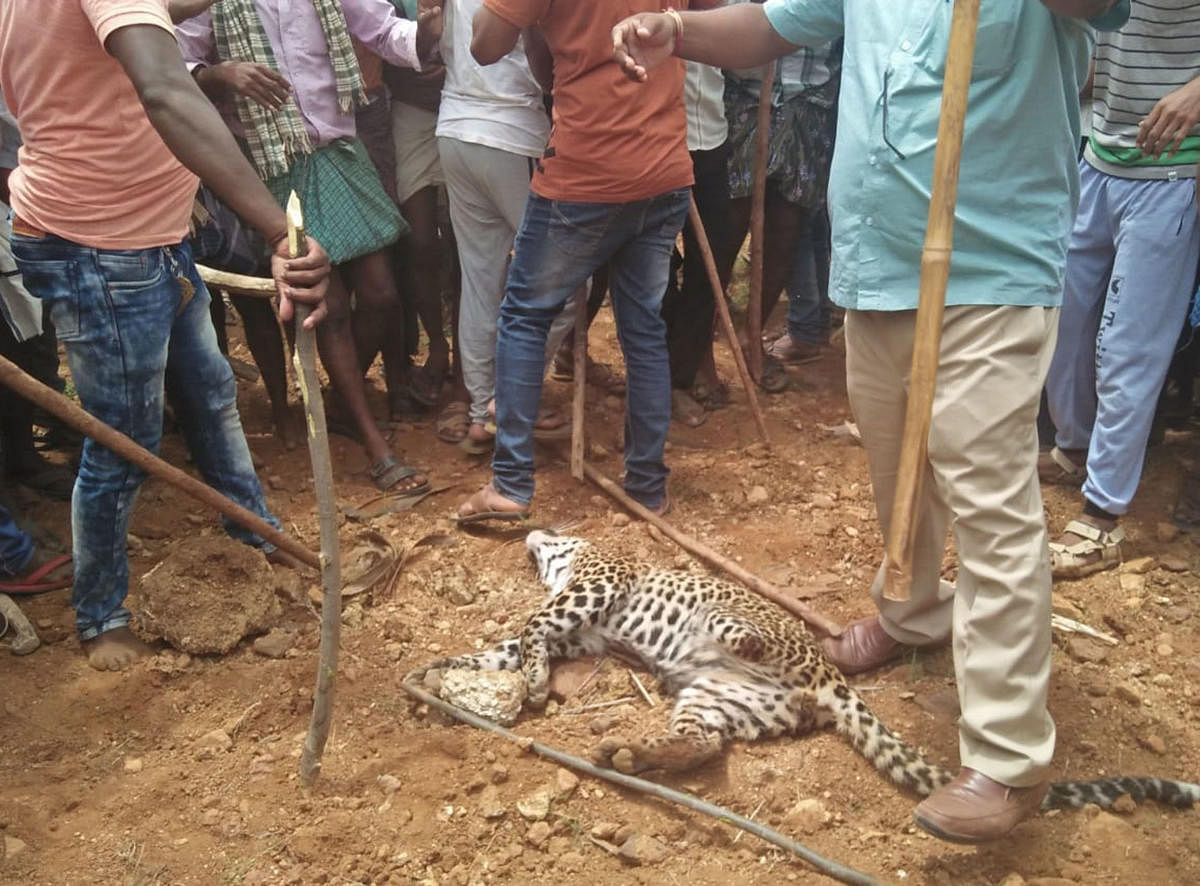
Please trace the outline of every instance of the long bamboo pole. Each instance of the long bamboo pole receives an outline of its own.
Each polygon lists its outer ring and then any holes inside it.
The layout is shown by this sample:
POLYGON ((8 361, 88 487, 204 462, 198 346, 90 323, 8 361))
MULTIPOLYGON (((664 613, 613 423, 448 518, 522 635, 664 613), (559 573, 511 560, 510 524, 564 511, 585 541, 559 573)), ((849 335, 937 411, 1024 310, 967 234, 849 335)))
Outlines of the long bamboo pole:
POLYGON ((693 195, 689 208, 689 220, 692 225, 696 241, 699 246, 713 292, 715 305, 728 341, 739 377, 745 392, 760 438, 764 444, 770 446, 770 439, 758 399, 756 390, 739 343, 710 243, 693 195))
MULTIPOLYGON (((322 599, 318 667, 309 727, 301 752, 299 771, 301 783, 306 787, 312 784, 320 772, 323 753, 330 729, 340 640, 341 598, 339 543, 332 465, 324 407, 316 364, 315 333, 303 325, 311 310, 306 305, 296 305, 296 342, 293 360, 299 381, 306 415, 307 436, 312 466, 321 542, 320 566, 322 582, 322 599)), ((292 191, 286 209, 290 256, 299 257, 307 251, 304 221, 298 196, 292 191)))
POLYGON ((937 373, 946 291, 949 276, 962 143, 979 13, 980 0, 954 0, 933 173, 929 216, 920 269, 920 287, 906 416, 886 556, 883 596, 890 600, 911 600, 912 568, 917 522, 916 508, 922 492, 937 373))
POLYGON ((762 330, 763 273, 765 246, 764 233, 766 178, 771 118, 771 100, 777 62, 773 59, 763 67, 757 114, 757 127, 752 184, 750 232, 751 242, 750 280, 748 312, 749 362, 750 373, 756 382, 762 382, 763 367, 761 334, 762 330))
POLYGON ((320 562, 317 555, 295 539, 281 532, 260 517, 189 474, 171 465, 117 430, 95 418, 61 394, 31 377, 10 361, 0 356, 0 382, 23 397, 146 472, 172 485, 313 568, 319 568, 320 562))
POLYGON ((822 633, 837 637, 842 633, 842 626, 828 617, 747 570, 739 564, 713 550, 699 541, 683 533, 666 520, 633 500, 615 483, 592 466, 584 463, 584 471, 589 480, 637 516, 653 525, 683 548, 699 558, 729 574, 757 593, 765 597, 803 620, 822 633))

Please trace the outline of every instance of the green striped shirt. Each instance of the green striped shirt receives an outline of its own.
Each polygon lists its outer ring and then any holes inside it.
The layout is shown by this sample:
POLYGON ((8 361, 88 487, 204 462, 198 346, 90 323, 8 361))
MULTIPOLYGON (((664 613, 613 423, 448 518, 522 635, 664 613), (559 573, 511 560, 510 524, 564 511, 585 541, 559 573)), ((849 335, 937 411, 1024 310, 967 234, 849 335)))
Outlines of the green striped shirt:
POLYGON ((1123 178, 1162 179, 1193 177, 1200 162, 1200 124, 1184 139, 1180 151, 1169 157, 1154 158, 1143 154, 1136 144, 1139 125, 1162 98, 1200 76, 1200 3, 1195 0, 1133 0, 1130 18, 1121 30, 1099 34, 1095 54, 1093 126, 1085 156, 1090 165, 1103 172, 1123 178))

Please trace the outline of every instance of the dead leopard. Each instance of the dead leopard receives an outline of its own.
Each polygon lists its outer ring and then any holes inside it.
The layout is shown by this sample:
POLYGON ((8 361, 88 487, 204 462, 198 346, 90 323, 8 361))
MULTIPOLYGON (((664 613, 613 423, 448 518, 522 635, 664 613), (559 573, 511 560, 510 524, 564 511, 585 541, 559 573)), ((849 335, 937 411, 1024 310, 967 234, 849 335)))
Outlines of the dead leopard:
MULTIPOLYGON (((667 692, 677 696, 667 733, 638 740, 605 739, 594 753, 597 762, 630 773, 652 770, 685 771, 716 757, 728 741, 801 735, 832 724, 868 760, 894 782, 925 796, 951 780, 954 773, 925 759, 920 752, 893 734, 869 709, 865 701, 826 658, 803 623, 769 601, 737 585, 716 578, 657 568, 600 552, 584 540, 534 530, 526 539, 527 548, 550 592, 545 604, 528 620, 519 638, 508 639, 490 651, 433 661, 407 678, 420 679, 428 670, 454 668, 524 671, 530 704, 540 708, 548 700, 550 661, 612 652, 638 661, 658 676, 667 692)), ((1149 777, 1115 777, 1053 784, 1043 800, 1042 809, 1084 806, 1088 802, 1108 807, 1123 794, 1188 809, 1200 799, 1200 785, 1149 777)))

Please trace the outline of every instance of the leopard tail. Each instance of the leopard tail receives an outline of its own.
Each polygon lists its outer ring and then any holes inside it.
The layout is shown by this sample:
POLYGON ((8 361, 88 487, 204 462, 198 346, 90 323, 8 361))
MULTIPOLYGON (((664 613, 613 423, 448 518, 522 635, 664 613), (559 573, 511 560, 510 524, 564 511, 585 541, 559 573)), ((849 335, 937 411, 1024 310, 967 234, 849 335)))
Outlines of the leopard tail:
POLYGON ((1128 795, 1139 804, 1149 799, 1174 808, 1188 809, 1200 802, 1200 784, 1143 776, 1126 776, 1084 781, 1057 782, 1051 785, 1042 803, 1042 809, 1078 808, 1090 803, 1109 809, 1120 796, 1128 795))
POLYGON ((952 780, 954 773, 927 760, 920 751, 892 733, 869 708, 861 695, 844 682, 836 682, 818 690, 818 704, 828 710, 838 731, 847 738, 858 752, 894 783, 924 796, 952 780))

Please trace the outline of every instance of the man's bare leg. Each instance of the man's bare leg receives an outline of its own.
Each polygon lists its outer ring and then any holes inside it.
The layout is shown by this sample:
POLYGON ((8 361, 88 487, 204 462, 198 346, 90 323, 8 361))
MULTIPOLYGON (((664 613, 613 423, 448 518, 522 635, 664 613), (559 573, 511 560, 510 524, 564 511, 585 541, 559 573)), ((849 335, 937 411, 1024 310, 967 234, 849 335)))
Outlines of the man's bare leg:
POLYGON ((429 357, 424 369, 415 372, 410 383, 411 388, 426 405, 435 405, 450 362, 449 346, 444 333, 440 282, 442 245, 438 234, 437 187, 429 186, 412 195, 402 206, 402 213, 413 229, 401 244, 405 267, 409 276, 413 304, 429 339, 429 357))
POLYGON ((334 270, 330 277, 327 297, 328 315, 325 321, 317 327, 317 341, 322 362, 328 373, 338 400, 337 406, 359 432, 359 438, 371 463, 375 463, 391 454, 388 444, 380 432, 370 411, 363 385, 363 378, 351 329, 349 293, 343 279, 344 267, 334 270))

